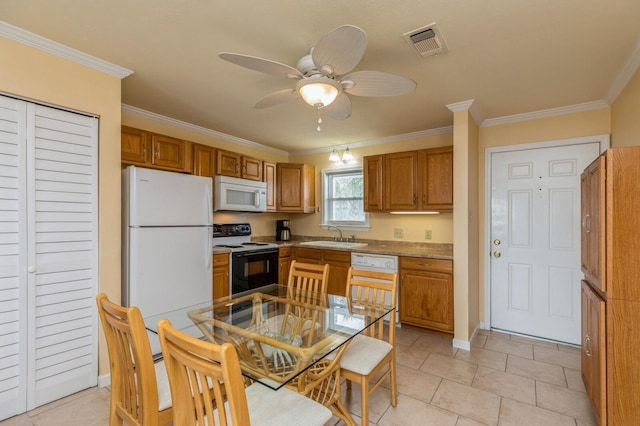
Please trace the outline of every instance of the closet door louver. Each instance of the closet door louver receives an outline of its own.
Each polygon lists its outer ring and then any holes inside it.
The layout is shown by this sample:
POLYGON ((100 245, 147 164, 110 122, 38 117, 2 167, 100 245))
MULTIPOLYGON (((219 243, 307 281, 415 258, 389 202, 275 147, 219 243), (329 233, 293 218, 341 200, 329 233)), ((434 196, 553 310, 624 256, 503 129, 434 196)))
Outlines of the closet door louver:
MULTIPOLYGON (((18 202, 10 202, 0 196, 0 214, 4 214, 5 206, 18 205, 15 217, 19 218, 15 238, 17 265, 16 288, 0 284, 0 304, 14 296, 9 303, 15 312, 11 318, 16 318, 17 353, 13 356, 17 360, 16 398, 26 394, 26 410, 30 409, 94 385, 97 381, 97 323, 94 298, 97 287, 98 258, 97 211, 97 119, 27 102, 22 113, 17 110, 18 121, 27 130, 15 132, 18 154, 15 163, 19 182, 15 191, 18 202), (9 297, 1 296, 8 291, 9 297)), ((10 241, 5 234, 0 234, 0 249, 10 241)), ((0 375, 5 365, 0 341, 0 375)), ((4 398, 2 380, 0 376, 0 402, 4 398)), ((2 102, 23 102, 2 98, 2 102)), ((16 406, 20 409, 24 403, 19 401, 16 406)), ((6 311, 0 307, 0 316, 6 311)))
POLYGON ((26 126, 25 128, 26 106, 24 102, 0 96, 0 415, 0 420, 26 410, 27 355, 27 299, 26 286, 27 278, 26 257, 27 252, 26 195, 23 189, 26 181, 25 157, 26 126))

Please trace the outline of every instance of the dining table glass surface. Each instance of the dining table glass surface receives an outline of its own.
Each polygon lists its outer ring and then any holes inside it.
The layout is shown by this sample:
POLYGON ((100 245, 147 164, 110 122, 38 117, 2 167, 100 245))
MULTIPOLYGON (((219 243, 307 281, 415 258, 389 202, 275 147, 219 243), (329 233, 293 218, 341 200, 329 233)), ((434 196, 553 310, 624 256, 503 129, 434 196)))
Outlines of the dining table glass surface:
POLYGON ((322 359, 326 357, 377 321, 381 320, 395 310, 395 306, 366 306, 358 304, 351 297, 306 291, 274 284, 244 292, 145 318, 147 330, 157 334, 157 322, 165 317, 178 329, 192 336, 219 344, 230 342, 237 349, 243 375, 273 389, 278 389, 294 380, 302 373, 322 359))

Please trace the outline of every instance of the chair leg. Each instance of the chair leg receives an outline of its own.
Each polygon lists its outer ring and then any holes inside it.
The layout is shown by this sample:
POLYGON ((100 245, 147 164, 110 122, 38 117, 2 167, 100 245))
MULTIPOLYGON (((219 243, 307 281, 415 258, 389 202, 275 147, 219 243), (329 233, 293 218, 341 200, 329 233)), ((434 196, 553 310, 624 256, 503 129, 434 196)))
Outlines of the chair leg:
POLYGON ((392 355, 392 356, 390 368, 391 394, 391 403, 393 407, 396 407, 397 403, 397 384, 396 377, 395 358, 395 354, 392 355))
POLYGON ((360 384, 361 390, 361 425, 368 425, 369 399, 369 383, 367 379, 363 377, 360 384))

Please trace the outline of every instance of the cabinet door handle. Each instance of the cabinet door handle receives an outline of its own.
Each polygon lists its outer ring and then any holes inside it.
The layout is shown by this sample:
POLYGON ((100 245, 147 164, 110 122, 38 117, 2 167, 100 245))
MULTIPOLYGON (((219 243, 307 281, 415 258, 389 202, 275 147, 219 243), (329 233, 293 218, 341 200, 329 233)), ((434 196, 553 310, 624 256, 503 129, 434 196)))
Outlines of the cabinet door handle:
POLYGON ((590 338, 588 334, 586 334, 584 340, 584 347, 586 356, 590 357, 591 355, 591 353, 589 349, 591 339, 590 338))
POLYGON ((423 205, 426 204, 426 195, 424 194, 423 193, 422 200, 423 205))
POLYGON ((417 196, 418 195, 414 194, 413 199, 413 205, 415 205, 417 201, 417 196))
POLYGON ((585 232, 585 233, 589 233, 590 231, 589 227, 590 229, 589 222, 590 216, 589 214, 585 214, 583 217, 582 225, 585 232))

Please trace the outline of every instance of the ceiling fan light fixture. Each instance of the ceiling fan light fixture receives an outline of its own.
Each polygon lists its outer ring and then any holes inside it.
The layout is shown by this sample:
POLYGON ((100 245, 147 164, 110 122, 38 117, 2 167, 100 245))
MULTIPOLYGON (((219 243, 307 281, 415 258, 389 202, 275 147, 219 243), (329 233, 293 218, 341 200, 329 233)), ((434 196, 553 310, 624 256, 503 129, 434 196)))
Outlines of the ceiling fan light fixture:
POLYGON ((336 99, 342 88, 339 82, 333 79, 326 77, 304 78, 297 83, 296 90, 306 103, 317 108, 322 108, 332 103, 336 99))

